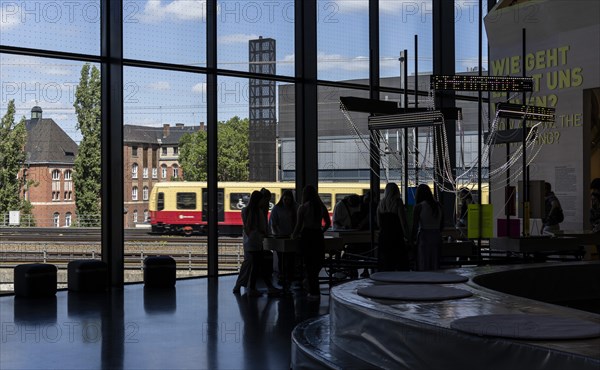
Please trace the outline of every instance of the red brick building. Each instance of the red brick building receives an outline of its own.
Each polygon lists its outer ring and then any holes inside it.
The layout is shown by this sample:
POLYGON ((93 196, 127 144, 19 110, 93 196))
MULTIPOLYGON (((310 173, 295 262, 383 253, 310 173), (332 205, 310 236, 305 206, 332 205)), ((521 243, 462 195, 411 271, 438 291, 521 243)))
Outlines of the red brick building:
MULTIPOLYGON (((76 223, 76 206, 75 201, 76 193, 73 183, 74 163, 79 147, 60 127, 54 120, 42 117, 42 109, 37 106, 32 108, 31 119, 26 121, 27 135, 25 168, 18 174, 28 180, 34 180, 34 185, 22 189, 22 196, 33 204, 32 211, 37 227, 67 227, 76 223)), ((185 134, 205 130, 203 122, 198 126, 187 127, 179 123, 174 126, 167 124, 162 127, 154 127, 131 125, 124 125, 124 206, 127 211, 124 217, 124 227, 128 228, 143 224, 149 219, 148 201, 154 183, 184 178, 178 160, 180 138, 185 134)))
POLYGON ((26 121, 27 141, 25 146, 26 154, 25 168, 18 174, 28 180, 34 180, 34 185, 22 189, 22 196, 33 204, 32 212, 38 227, 67 227, 76 222, 75 192, 73 184, 73 168, 78 149, 77 144, 51 119, 42 117, 42 109, 36 105, 31 111, 31 118, 26 121))
POLYGON ((143 224, 148 221, 149 214, 148 207, 149 194, 154 184, 158 182, 170 181, 183 178, 183 173, 178 161, 179 149, 179 140, 185 133, 192 133, 205 129, 204 125, 185 127, 183 123, 178 123, 174 126, 165 123, 162 128, 132 125, 124 125, 124 172, 124 205, 127 211, 124 217, 124 227, 128 228, 143 224))

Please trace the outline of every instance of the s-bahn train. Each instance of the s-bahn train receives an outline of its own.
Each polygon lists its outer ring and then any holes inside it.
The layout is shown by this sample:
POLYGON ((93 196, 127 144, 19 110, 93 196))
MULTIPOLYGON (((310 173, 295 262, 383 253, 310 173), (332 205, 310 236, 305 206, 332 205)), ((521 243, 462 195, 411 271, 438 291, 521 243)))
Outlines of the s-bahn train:
MULTIPOLYGON (((162 182, 154 185, 150 194, 149 207, 151 229, 153 233, 182 233, 186 235, 204 232, 207 224, 207 216, 205 212, 207 208, 207 182, 162 182)), ((223 234, 230 234, 241 235, 242 226, 241 209, 247 205, 252 191, 267 187, 272 193, 270 208, 274 206, 279 199, 283 191, 288 189, 294 191, 296 184, 289 182, 219 182, 218 187, 218 210, 219 232, 223 234)), ((369 183, 319 183, 319 195, 330 212, 338 201, 351 194, 363 195, 369 188, 369 183)))

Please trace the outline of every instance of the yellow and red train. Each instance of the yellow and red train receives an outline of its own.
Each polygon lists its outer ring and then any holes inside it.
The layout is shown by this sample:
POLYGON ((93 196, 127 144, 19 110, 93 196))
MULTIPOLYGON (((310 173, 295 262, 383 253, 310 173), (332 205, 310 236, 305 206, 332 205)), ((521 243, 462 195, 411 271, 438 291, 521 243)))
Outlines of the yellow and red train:
MULTIPOLYGON (((182 233, 187 235, 204 232, 207 222, 205 210, 207 209, 207 182, 162 182, 154 185, 150 194, 149 207, 151 228, 153 233, 182 233)), ((219 182, 218 187, 218 209, 219 231, 224 234, 241 234, 242 221, 241 216, 241 209, 247 205, 252 191, 267 187, 272 193, 270 208, 278 201, 283 191, 295 189, 295 184, 290 182, 219 182)), ((319 183, 319 195, 331 213, 337 201, 351 194, 363 195, 369 189, 369 183, 319 183)))

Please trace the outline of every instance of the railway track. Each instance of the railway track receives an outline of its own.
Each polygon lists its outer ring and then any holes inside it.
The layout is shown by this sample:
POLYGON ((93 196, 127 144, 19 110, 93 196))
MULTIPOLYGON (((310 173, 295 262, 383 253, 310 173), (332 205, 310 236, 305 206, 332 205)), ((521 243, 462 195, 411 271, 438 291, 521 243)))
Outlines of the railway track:
MULTIPOLYGON (((0 229, 0 243, 16 241, 63 242, 100 242, 101 236, 101 230, 98 228, 9 228, 5 227, 0 229)), ((124 229, 124 238, 126 242, 149 242, 186 243, 206 243, 207 239, 206 235, 194 235, 190 236, 176 235, 163 235, 150 233, 148 229, 124 229)), ((224 235, 220 235, 219 241, 225 241, 238 240, 242 236, 224 235)))
MULTIPOLYGON (((101 259, 100 229, 58 229, 30 228, 24 229, 0 228, 0 269, 11 269, 21 263, 48 263, 56 265, 59 269, 65 269, 70 261, 78 259, 101 259)), ((124 262, 126 270, 134 270, 143 268, 144 257, 156 255, 169 255, 177 261, 177 270, 186 270, 191 271, 206 270, 208 261, 206 236, 173 236, 153 235, 144 230, 125 230, 124 262)), ((242 238, 238 237, 224 237, 219 237, 219 269, 233 272, 238 270, 243 258, 242 238)))

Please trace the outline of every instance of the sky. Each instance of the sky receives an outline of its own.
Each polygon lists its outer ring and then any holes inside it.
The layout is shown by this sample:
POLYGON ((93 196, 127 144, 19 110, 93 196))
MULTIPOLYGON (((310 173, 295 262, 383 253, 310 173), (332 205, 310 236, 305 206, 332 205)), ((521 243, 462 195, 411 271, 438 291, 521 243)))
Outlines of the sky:
MULTIPOLYGON (((206 66, 206 2, 195 0, 124 0, 124 58, 198 66, 206 66)), ((6 45, 98 55, 100 51, 100 0, 64 1, 38 0, 17 1, 0 0, 0 44, 6 45)), ((31 108, 38 104, 44 111, 44 117, 52 118, 76 141, 80 141, 73 104, 82 64, 76 62, 0 54, 0 115, 4 114, 9 100, 15 99, 19 116, 24 115, 29 118, 31 108)), ((248 72, 248 41, 259 37, 276 39, 276 74, 284 76, 294 76, 294 6, 293 1, 218 1, 218 68, 248 72)), ((206 79, 204 75, 127 67, 124 71, 124 93, 125 123, 152 126, 180 123, 195 125, 206 120, 206 79)), ((368 78, 368 0, 318 0, 318 79, 337 81, 368 78)), ((432 1, 380 0, 380 64, 382 77, 398 76, 400 68, 398 59, 401 49, 409 50, 409 71, 414 71, 414 34, 419 36, 419 73, 432 71, 432 1)), ((456 70, 461 73, 477 65, 477 1, 460 0, 455 2, 456 48, 456 70)), ((226 120, 235 115, 248 117, 248 79, 220 77, 218 81, 219 120, 226 120)))

